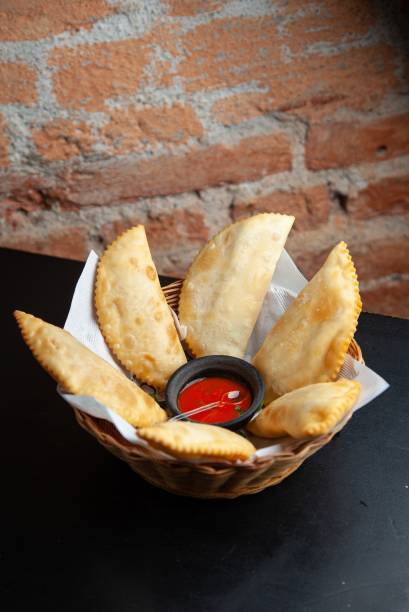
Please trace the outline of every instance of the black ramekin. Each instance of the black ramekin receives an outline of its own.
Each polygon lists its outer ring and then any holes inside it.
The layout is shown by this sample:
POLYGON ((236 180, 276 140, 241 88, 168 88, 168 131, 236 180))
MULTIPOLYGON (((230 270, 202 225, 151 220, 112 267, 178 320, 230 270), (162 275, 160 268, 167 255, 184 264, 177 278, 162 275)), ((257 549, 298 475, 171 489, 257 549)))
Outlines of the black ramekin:
POLYGON ((167 384, 165 391, 165 398, 167 406, 174 416, 182 414, 178 407, 178 396, 182 389, 193 380, 204 377, 217 376, 236 379, 244 384, 249 388, 252 395, 252 403, 244 413, 233 420, 211 424, 234 430, 243 427, 262 406, 264 397, 264 384, 260 374, 254 366, 243 360, 235 357, 220 355, 213 355, 191 360, 174 372, 167 384))

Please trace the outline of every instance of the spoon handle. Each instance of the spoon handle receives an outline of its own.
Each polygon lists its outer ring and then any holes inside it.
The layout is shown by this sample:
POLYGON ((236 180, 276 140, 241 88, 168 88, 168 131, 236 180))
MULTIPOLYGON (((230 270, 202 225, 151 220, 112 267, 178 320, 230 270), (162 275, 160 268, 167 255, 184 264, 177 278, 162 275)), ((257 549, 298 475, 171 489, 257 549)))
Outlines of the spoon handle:
POLYGON ((212 408, 217 407, 220 403, 220 401, 218 401, 190 410, 191 411, 181 413, 178 415, 168 420, 172 421, 176 421, 181 420, 188 418, 197 414, 208 410, 212 408))

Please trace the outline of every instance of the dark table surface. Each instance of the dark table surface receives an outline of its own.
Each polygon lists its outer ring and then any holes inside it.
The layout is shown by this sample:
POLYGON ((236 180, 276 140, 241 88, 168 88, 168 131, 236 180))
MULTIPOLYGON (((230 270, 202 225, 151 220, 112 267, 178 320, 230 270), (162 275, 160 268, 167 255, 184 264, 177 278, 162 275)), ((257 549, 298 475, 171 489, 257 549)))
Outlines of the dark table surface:
POLYGON ((261 493, 232 500, 203 501, 174 496, 145 483, 123 463, 112 456, 76 424, 71 408, 56 394, 54 382, 40 369, 21 339, 11 313, 16 307, 62 326, 82 263, 0 249, 0 261, 5 281, 2 293, 3 383, 2 387, 1 478, 0 606, 2 610, 77 611, 262 611, 382 611, 408 612, 409 606, 409 321, 367 314, 361 316, 357 337, 367 363, 392 385, 388 391, 355 415, 343 432, 285 481, 261 493))

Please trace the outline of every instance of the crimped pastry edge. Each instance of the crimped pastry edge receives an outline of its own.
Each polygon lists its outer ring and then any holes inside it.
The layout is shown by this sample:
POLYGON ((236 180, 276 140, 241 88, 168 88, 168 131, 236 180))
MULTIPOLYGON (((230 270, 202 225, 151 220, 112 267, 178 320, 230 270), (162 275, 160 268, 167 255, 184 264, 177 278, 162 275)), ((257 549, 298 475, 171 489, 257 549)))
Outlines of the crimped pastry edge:
MULTIPOLYGON (((207 446, 185 444, 181 445, 172 441, 164 442, 161 433, 161 429, 157 428, 155 433, 155 425, 138 429, 138 435, 145 440, 152 446, 157 449, 179 457, 188 459, 203 458, 222 458, 228 461, 237 460, 245 460, 250 458, 256 450, 250 441, 240 434, 236 434, 242 440, 243 447, 248 446, 249 453, 239 448, 227 452, 221 448, 219 449, 213 449, 209 453, 209 447, 207 446)), ((213 424, 211 427, 215 427, 223 429, 213 424)))
POLYGON ((356 381, 350 381, 353 385, 345 394, 344 399, 338 405, 331 418, 327 418, 321 425, 316 425, 306 429, 306 436, 311 437, 315 437, 327 434, 344 416, 353 405, 359 396, 361 385, 356 381))
POLYGON ((347 258, 347 264, 346 268, 350 273, 353 283, 353 287, 355 299, 354 315, 350 330, 346 334, 338 359, 331 374, 329 374, 329 380, 335 381, 344 363, 348 349, 357 329, 358 319, 362 309, 362 303, 359 290, 359 284, 355 266, 351 256, 347 245, 345 241, 342 241, 338 244, 342 247, 342 251, 347 258))
MULTIPOLYGON (((347 379, 340 379, 337 381, 326 381, 331 383, 334 382, 346 381, 349 383, 348 387, 345 391, 343 398, 339 400, 336 409, 329 418, 316 425, 305 429, 302 437, 314 438, 330 433, 330 431, 345 415, 353 406, 359 396, 361 389, 361 385, 358 381, 347 379)), ((271 436, 264 433, 262 434, 255 433, 251 428, 251 423, 257 422, 257 415, 249 424, 248 429, 252 435, 257 437, 274 439, 283 436, 292 436, 283 428, 283 434, 271 436)), ((304 387, 300 387, 288 392, 282 396, 275 399, 271 403, 280 399, 286 395, 300 390, 304 387)), ((263 410, 268 410, 269 406, 267 406, 259 413, 262 414, 263 410)), ((313 383, 311 384, 328 384, 327 383, 313 383)), ((305 385, 308 387, 311 385, 305 385)), ((282 409, 282 407, 277 409, 282 409)))
MULTIPOLYGON (((73 395, 82 394, 81 390, 74 385, 71 384, 67 379, 63 379, 53 368, 49 367, 34 348, 32 343, 26 332, 24 327, 23 318, 30 317, 37 319, 45 325, 54 325, 44 321, 40 318, 20 310, 15 310, 13 313, 23 339, 29 349, 36 360, 46 373, 50 375, 64 390, 73 395)), ((157 423, 166 422, 167 418, 166 412, 158 404, 158 407, 162 410, 164 419, 155 421, 155 423, 147 422, 146 419, 140 419, 146 423, 142 427, 151 427, 157 423)), ((136 428, 141 426, 134 423, 129 423, 136 428)), ((71 335, 70 333, 59 327, 66 334, 71 335)), ((118 414, 116 410, 112 408, 112 410, 118 414)), ((88 348, 84 346, 85 349, 90 350, 88 348)), ((101 358, 96 355, 96 357, 101 358)))
MULTIPOLYGON (((248 220, 249 218, 273 215, 283 217, 292 217, 295 219, 294 215, 288 215, 284 213, 259 213, 251 217, 247 217, 228 224, 213 236, 200 250, 193 261, 188 268, 181 288, 179 300, 179 317, 180 315, 180 305, 183 299, 183 295, 185 284, 187 285, 190 279, 190 275, 195 264, 204 251, 208 248, 211 243, 228 229, 232 227, 248 220)), ((204 355, 199 352, 204 347, 201 347, 198 342, 192 342, 192 339, 189 339, 189 326, 184 323, 187 327, 187 335, 183 342, 184 342, 188 350, 192 357, 200 357, 204 355)))
MULTIPOLYGON (((351 273, 351 277, 353 281, 353 285, 355 300, 355 304, 351 328, 347 331, 341 346, 338 357, 334 359, 335 363, 332 372, 327 374, 325 380, 315 381, 318 382, 333 382, 337 380, 337 377, 344 363, 346 354, 348 353, 348 349, 357 329, 358 319, 362 309, 362 303, 359 291, 359 284, 355 266, 351 256, 347 245, 345 241, 341 241, 329 252, 328 257, 332 250, 338 246, 342 247, 342 253, 347 256, 347 264, 345 269, 351 273)), ((283 388, 278 383, 272 389, 278 398, 290 391, 283 388)), ((317 274, 321 268, 315 273, 317 274)))
POLYGON ((45 363, 38 353, 34 348, 30 338, 26 332, 24 325, 23 319, 26 317, 30 317, 37 318, 42 321, 39 317, 35 317, 29 313, 23 312, 25 311, 15 310, 13 313, 22 336, 22 338, 36 360, 41 366, 58 384, 69 392, 75 394, 75 389, 60 377, 58 373, 56 372, 45 363))
MULTIPOLYGON (((142 228, 146 237, 145 228, 143 224, 137 224, 119 234, 114 241, 109 244, 99 258, 96 272, 93 299, 97 321, 100 330, 109 349, 124 369, 131 374, 137 377, 139 381, 153 387, 159 392, 163 392, 166 385, 166 381, 164 384, 159 383, 156 379, 146 376, 142 379, 137 372, 135 372, 127 367, 125 363, 121 360, 120 356, 114 348, 106 334, 101 322, 98 305, 97 294, 100 281, 100 268, 104 258, 110 251, 115 249, 119 240, 121 239, 127 234, 139 228, 142 228)), ((155 264, 152 259, 157 277, 158 273, 155 264)), ((166 299, 162 291, 163 298, 166 304, 166 299)))

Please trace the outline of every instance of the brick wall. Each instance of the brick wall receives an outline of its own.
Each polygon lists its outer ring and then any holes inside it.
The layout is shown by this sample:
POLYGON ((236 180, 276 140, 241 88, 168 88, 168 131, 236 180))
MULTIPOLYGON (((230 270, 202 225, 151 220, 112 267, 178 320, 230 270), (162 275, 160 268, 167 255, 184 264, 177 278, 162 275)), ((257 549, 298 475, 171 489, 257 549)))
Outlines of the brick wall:
POLYGON ((124 228, 142 221, 146 226, 154 256, 160 272, 180 276, 202 244, 229 221, 259 211, 281 211, 296 214, 296 224, 287 248, 308 277, 315 271, 332 245, 342 238, 348 242, 357 266, 367 310, 409 317, 409 61, 405 25, 409 23, 407 2, 363 0, 166 0, 82 0, 4 0, 0 5, 0 245, 77 259, 85 258, 90 247, 99 250, 124 228))

